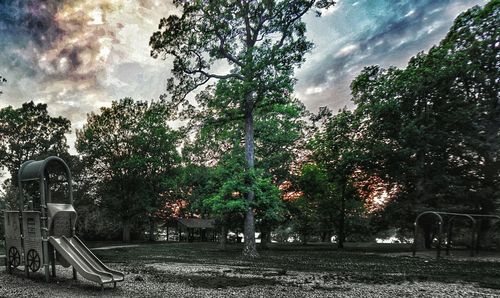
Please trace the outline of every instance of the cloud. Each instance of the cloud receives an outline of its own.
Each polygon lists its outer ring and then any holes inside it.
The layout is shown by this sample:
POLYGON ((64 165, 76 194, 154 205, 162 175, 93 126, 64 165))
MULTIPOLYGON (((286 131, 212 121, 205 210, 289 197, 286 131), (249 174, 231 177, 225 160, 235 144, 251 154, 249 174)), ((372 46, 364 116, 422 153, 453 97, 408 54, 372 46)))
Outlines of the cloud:
POLYGON ((345 56, 349 56, 356 52, 359 48, 359 46, 355 44, 348 44, 340 49, 334 56, 336 58, 340 58, 345 56))
POLYGON ((394 66, 403 67, 411 57, 422 51, 427 50, 445 36, 454 19, 459 13, 476 4, 481 4, 485 2, 479 0, 439 1, 429 0, 413 1, 342 1, 342 7, 320 21, 316 18, 308 18, 309 36, 316 44, 316 48, 308 58, 304 66, 297 73, 298 80, 297 93, 298 97, 304 101, 309 108, 315 110, 319 107, 326 105, 336 109, 346 106, 353 107, 350 98, 349 84, 364 66, 378 64, 383 67, 394 66), (311 90, 323 90, 312 94, 311 90), (314 23, 321 23, 320 27, 314 23))
POLYGON ((25 67, 30 68, 31 74, 43 76, 46 81, 60 78, 71 78, 75 80, 95 78, 96 73, 102 70, 102 62, 106 58, 101 50, 105 45, 106 40, 114 40, 114 34, 113 30, 108 30, 102 22, 108 12, 112 12, 114 8, 109 1, 100 0, 92 4, 79 1, 15 1, 9 2, 1 7, 2 15, 0 25, 2 29, 2 37, 9 41, 2 46, 4 54, 25 60, 25 67))
MULTIPOLYGON (((128 1, 124 0, 40 0, 36 1, 18 0, 0 1, 0 74, 7 77, 8 83, 2 86, 3 93, 0 99, 0 107, 7 105, 19 106, 23 101, 32 100, 48 103, 49 111, 54 115, 63 115, 72 121, 73 129, 82 127, 88 113, 108 104, 113 100, 128 96, 144 100, 154 99, 164 92, 170 66, 169 62, 150 58, 149 37, 157 28, 160 18, 175 12, 175 8, 161 0, 128 1)), ((410 57, 436 43, 443 37, 457 15, 471 6, 486 2, 481 0, 422 0, 418 1, 364 0, 340 0, 337 5, 324 12, 322 18, 316 18, 312 14, 306 18, 309 37, 316 45, 303 66, 296 73, 298 80, 296 95, 312 110, 325 105, 335 109, 345 106, 352 107, 349 92, 349 84, 365 65, 379 64, 386 68, 391 65, 404 66, 410 57)))
POLYGON ((74 128, 80 128, 84 122, 88 112, 95 111, 101 106, 109 105, 111 101, 127 96, 142 100, 157 98, 165 91, 165 83, 169 65, 149 57, 149 37, 157 28, 160 18, 168 16, 173 10, 172 4, 167 4, 159 0, 126 1, 122 0, 66 0, 58 1, 42 0, 36 1, 14 0, 0 2, 0 74, 8 78, 8 83, 2 87, 4 93, 0 99, 0 107, 7 105, 19 106, 22 102, 33 100, 48 103, 50 112, 56 115, 63 115, 71 120, 74 128))

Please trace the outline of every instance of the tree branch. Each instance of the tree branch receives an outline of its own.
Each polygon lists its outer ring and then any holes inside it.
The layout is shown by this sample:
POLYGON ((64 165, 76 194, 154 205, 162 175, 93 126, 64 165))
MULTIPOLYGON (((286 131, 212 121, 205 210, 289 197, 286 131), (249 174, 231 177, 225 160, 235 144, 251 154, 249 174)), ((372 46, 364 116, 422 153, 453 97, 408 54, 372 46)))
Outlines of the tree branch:
POLYGON ((238 74, 234 74, 230 73, 230 74, 221 75, 209 73, 205 71, 200 68, 201 69, 196 69, 192 70, 188 69, 183 69, 183 71, 187 74, 200 74, 210 79, 210 78, 221 79, 225 79, 234 78, 239 80, 243 80, 244 78, 243 76, 238 74))
POLYGON ((227 51, 224 48, 225 42, 226 42, 224 38, 220 35, 220 32, 216 31, 215 32, 216 36, 218 37, 220 41, 219 50, 220 52, 225 58, 234 63, 240 67, 243 67, 244 65, 242 62, 237 59, 227 51))
MULTIPOLYGON (((190 52, 196 56, 198 61, 198 69, 190 69, 182 65, 182 71, 187 74, 200 74, 208 78, 208 79, 212 78, 219 79, 227 79, 232 78, 240 80, 243 80, 244 78, 241 74, 231 73, 223 75, 217 74, 209 73, 204 70, 203 69, 202 65, 203 67, 202 59, 199 53, 196 52, 191 50, 190 52)), ((176 53, 172 52, 171 54, 175 56, 179 61, 183 61, 183 59, 176 53)))
POLYGON ((246 41, 247 49, 253 46, 252 41, 252 34, 251 36, 252 30, 249 18, 248 3, 245 3, 245 5, 243 5, 242 0, 237 1, 237 5, 238 4, 240 9, 245 23, 246 37, 246 41))
POLYGON ((308 11, 309 11, 314 4, 316 0, 311 0, 302 11, 301 11, 293 18, 288 22, 287 23, 283 29, 283 33, 279 43, 277 44, 275 48, 281 48, 282 44, 283 46, 284 41, 288 35, 290 26, 292 25, 304 15, 308 11))

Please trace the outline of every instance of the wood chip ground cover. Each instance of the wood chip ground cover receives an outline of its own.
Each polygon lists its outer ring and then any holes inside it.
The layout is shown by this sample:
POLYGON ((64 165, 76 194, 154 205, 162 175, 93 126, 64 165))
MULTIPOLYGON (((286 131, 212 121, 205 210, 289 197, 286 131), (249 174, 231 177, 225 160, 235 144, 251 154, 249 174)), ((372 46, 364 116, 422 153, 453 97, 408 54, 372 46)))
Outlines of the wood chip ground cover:
POLYGON ((57 297, 120 296, 133 297, 335 297, 434 297, 500 297, 500 267, 496 259, 485 261, 457 260, 439 260, 369 252, 337 251, 331 246, 288 247, 276 246, 261 252, 261 258, 252 261, 242 258, 240 252, 241 246, 233 245, 226 251, 220 251, 215 244, 197 243, 165 243, 134 247, 94 251, 104 262, 126 273, 126 280, 115 289, 107 288, 102 293, 97 285, 81 279, 75 281, 71 279, 71 269, 58 268, 58 277, 50 283, 44 283, 42 273, 35 274, 34 278, 26 279, 20 270, 12 275, 0 272, 0 297, 39 297, 44 296, 57 297))

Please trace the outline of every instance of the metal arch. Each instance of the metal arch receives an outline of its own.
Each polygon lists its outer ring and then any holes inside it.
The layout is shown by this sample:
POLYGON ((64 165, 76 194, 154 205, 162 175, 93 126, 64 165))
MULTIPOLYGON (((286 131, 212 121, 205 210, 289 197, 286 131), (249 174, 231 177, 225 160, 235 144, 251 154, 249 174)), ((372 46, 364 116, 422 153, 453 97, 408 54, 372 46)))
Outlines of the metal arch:
POLYGON ((467 214, 455 214, 451 216, 452 217, 448 220, 448 224, 446 251, 446 255, 449 255, 450 246, 451 246, 452 233, 453 223, 455 219, 460 217, 464 217, 470 220, 472 224, 471 245, 471 250, 470 254, 472 258, 474 255, 475 247, 477 240, 476 242, 476 237, 477 221, 471 215, 467 214))
POLYGON ((426 211, 421 213, 417 216, 417 217, 414 223, 414 235, 413 250, 412 255, 415 256, 416 254, 417 243, 418 227, 418 223, 420 218, 424 215, 430 214, 434 215, 438 218, 439 222, 438 243, 437 254, 437 258, 441 257, 440 256, 441 243, 442 239, 442 235, 443 219, 439 212, 433 211, 426 211))
MULTIPOLYGON (((480 222, 481 222, 486 219, 497 221, 499 221, 500 220, 500 216, 496 215, 480 214, 471 214, 471 216, 476 217, 478 218, 480 222)), ((477 254, 479 251, 479 224, 476 228, 476 235, 474 244, 475 248, 475 253, 477 254)))
POLYGON ((480 214, 469 214, 448 212, 434 211, 424 211, 418 215, 414 223, 415 228, 414 232, 413 255, 414 257, 416 254, 416 247, 417 243, 418 227, 419 219, 424 215, 430 214, 434 215, 438 218, 439 222, 438 246, 437 249, 437 258, 439 258, 440 254, 442 238, 443 216, 451 216, 447 223, 448 224, 447 243, 446 252, 448 256, 449 250, 451 238, 451 231, 454 220, 459 217, 466 218, 470 220, 472 224, 471 247, 471 256, 474 256, 474 252, 477 252, 478 248, 477 225, 477 220, 482 220, 487 219, 499 221, 500 220, 500 216, 496 215, 480 214))
MULTIPOLYGON (((63 166, 66 172, 66 177, 68 184, 68 186, 69 204, 73 204, 73 200, 72 181, 72 177, 71 172, 68 166, 64 160, 58 157, 54 156, 50 156, 44 160, 43 161, 41 169, 40 178, 44 180, 45 184, 46 184, 45 169, 48 163, 52 161, 56 161, 63 166)), ((47 185, 44 186, 47 187, 47 185)))
POLYGON ((500 220, 500 216, 496 215, 482 214, 471 214, 449 213, 445 214, 453 214, 452 218, 448 219, 448 231, 447 236, 448 242, 447 240, 446 254, 449 255, 450 242, 451 238, 452 231, 453 221, 456 217, 460 216, 469 218, 473 224, 472 227, 471 242, 471 246, 470 244, 471 249, 470 256, 472 257, 478 252, 479 248, 479 239, 478 235, 479 233, 478 228, 479 228, 478 224, 478 220, 481 221, 486 219, 498 221, 500 220))

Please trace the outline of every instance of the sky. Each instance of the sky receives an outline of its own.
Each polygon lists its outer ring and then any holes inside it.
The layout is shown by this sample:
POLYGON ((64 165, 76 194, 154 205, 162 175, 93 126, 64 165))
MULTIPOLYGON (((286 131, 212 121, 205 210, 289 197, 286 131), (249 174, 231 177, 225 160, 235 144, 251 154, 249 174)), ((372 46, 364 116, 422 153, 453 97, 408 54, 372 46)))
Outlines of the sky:
MULTIPOLYGON (((149 37, 158 29, 159 19, 177 11, 170 1, 158 0, 0 0, 0 75, 6 77, 8 82, 1 87, 0 108, 11 105, 16 107, 29 100, 46 103, 52 116, 64 116, 72 121, 72 133, 66 136, 72 149, 75 138, 74 130, 83 127, 88 113, 123 97, 131 97, 137 100, 153 100, 165 93, 166 81, 170 73, 171 61, 150 58, 149 37)), ((335 110, 343 107, 354 108, 350 101, 349 84, 364 66, 375 65, 404 67, 409 59, 421 51, 426 51, 445 36, 456 16, 474 5, 484 5, 486 0, 339 0, 337 5, 324 12, 321 18, 315 17, 313 13, 305 16, 309 39, 315 43, 315 47, 306 57, 306 61, 295 73, 297 80, 295 94, 311 111, 316 112, 320 106, 327 106, 335 110)))

